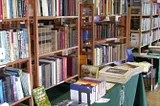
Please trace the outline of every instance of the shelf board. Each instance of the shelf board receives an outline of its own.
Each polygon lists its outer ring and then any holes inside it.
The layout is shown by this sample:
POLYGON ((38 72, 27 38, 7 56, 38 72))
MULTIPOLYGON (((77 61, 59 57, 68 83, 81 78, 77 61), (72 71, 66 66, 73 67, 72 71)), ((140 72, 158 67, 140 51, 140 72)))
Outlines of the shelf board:
POLYGON ((139 33, 139 30, 130 30, 130 32, 135 32, 139 33))
POLYGON ((122 36, 118 36, 114 38, 108 38, 100 40, 95 40, 95 43, 103 43, 113 41, 122 39, 126 39, 127 38, 122 36))
POLYGON ((143 30, 140 32, 144 33, 142 32, 147 32, 152 31, 150 29, 148 30, 143 30))
POLYGON ((152 28, 152 30, 155 30, 159 28, 160 27, 154 27, 156 28, 152 28))
POLYGON ((10 62, 6 64, 0 65, 0 67, 2 67, 5 66, 3 67, 13 65, 19 63, 23 63, 29 60, 29 58, 24 58, 26 59, 21 59, 11 62, 10 62))
POLYGON ((97 66, 100 67, 106 65, 112 64, 113 63, 120 62, 125 60, 127 59, 122 59, 122 60, 111 62, 105 64, 99 65, 97 66))
POLYGON ((115 38, 119 39, 126 39, 128 37, 119 36, 115 38))
POLYGON ((160 16, 157 14, 153 14, 155 15, 151 15, 154 16, 160 16))
POLYGON ((142 15, 136 14, 131 14, 131 16, 140 16, 142 15))
MULTIPOLYGON (((131 14, 131 16, 141 16, 140 14, 131 14)), ((150 17, 152 15, 142 15, 143 18, 144 17, 150 17)))
POLYGON ((39 57, 42 57, 54 55, 55 53, 59 53, 65 51, 72 50, 73 49, 77 49, 79 47, 77 46, 69 48, 68 48, 60 50, 59 50, 52 52, 39 55, 39 57))
POLYGON ((144 33, 142 32, 147 32, 152 31, 150 29, 148 30, 141 30, 143 31, 137 30, 130 30, 130 32, 135 32, 140 33, 138 32, 144 33))
POLYGON ((63 83, 74 78, 78 77, 78 75, 73 75, 75 76, 70 77, 63 81, 59 82, 60 83, 49 87, 44 90, 46 90, 50 89, 63 83))
POLYGON ((27 97, 22 98, 24 99, 18 100, 18 101, 11 104, 8 106, 13 106, 18 104, 22 102, 31 98, 31 96, 27 96, 27 97))
POLYGON ((142 46, 140 47, 142 48, 149 45, 150 44, 146 44, 142 46))
POLYGON ((78 16, 38 16, 38 20, 50 20, 60 18, 78 18, 78 16))
POLYGON ((87 28, 83 27, 80 29, 85 30, 92 30, 92 28, 87 28))
POLYGON ((4 19, 0 21, 2 22, 7 22, 20 21, 25 21, 29 19, 27 18, 23 17, 25 18, 18 18, 8 19, 4 19))
MULTIPOLYGON (((103 43, 107 42, 107 39, 104 39, 100 40, 95 40, 95 43, 103 43)), ((109 40, 112 41, 114 40, 109 40)))
POLYGON ((152 15, 141 15, 144 17, 150 17, 152 15))

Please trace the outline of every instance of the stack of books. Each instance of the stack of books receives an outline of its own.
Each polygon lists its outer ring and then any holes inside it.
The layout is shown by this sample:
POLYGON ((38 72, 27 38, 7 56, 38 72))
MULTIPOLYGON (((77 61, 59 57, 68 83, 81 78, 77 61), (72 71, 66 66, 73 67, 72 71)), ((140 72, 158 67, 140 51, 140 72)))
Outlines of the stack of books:
POLYGON ((104 80, 110 82, 118 83, 123 84, 125 84, 131 77, 136 75, 140 73, 142 73, 143 69, 143 68, 142 66, 138 66, 132 65, 128 63, 127 63, 117 66, 113 66, 115 67, 108 66, 104 68, 101 70, 100 69, 99 75, 99 79, 104 80))
POLYGON ((105 86, 106 82, 104 81, 102 81, 97 79, 86 77, 84 78, 77 81, 77 82, 70 85, 70 95, 71 100, 79 102, 80 101, 82 103, 88 104, 92 104, 96 101, 98 100, 106 94, 106 84, 105 86), (87 102, 89 101, 90 103, 87 102))

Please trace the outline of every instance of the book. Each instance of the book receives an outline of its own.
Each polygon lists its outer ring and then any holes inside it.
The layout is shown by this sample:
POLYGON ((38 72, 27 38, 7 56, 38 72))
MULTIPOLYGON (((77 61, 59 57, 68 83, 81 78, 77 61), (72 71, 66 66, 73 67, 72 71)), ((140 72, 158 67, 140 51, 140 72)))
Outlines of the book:
POLYGON ((99 67, 94 66, 90 65, 82 65, 81 68, 81 77, 87 77, 98 78, 98 75, 99 67))
POLYGON ((33 89, 33 91, 32 91, 35 102, 37 106, 43 106, 41 105, 46 106, 52 106, 49 100, 45 91, 44 87, 41 87, 33 89))
POLYGON ((0 81, 0 104, 4 103, 3 90, 3 84, 1 79, 0 81))
POLYGON ((112 82, 124 84, 133 76, 138 75, 136 74, 142 73, 143 69, 143 67, 139 66, 132 65, 128 63, 126 63, 116 66, 113 67, 109 66, 104 67, 101 71, 100 69, 99 75, 99 79, 104 80, 110 82, 112 82))

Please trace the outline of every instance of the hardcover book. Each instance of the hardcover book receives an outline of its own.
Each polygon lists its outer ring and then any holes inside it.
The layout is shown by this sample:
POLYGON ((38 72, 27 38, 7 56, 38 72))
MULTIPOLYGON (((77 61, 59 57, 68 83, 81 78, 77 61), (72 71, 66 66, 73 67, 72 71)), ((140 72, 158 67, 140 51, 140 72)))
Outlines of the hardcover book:
POLYGON ((98 78, 98 75, 99 67, 95 66, 87 65, 82 65, 81 73, 81 77, 87 77, 98 78))
POLYGON ((37 105, 38 106, 52 106, 49 100, 45 91, 44 87, 38 87, 40 88, 33 89, 32 94, 33 92, 33 96, 37 105))

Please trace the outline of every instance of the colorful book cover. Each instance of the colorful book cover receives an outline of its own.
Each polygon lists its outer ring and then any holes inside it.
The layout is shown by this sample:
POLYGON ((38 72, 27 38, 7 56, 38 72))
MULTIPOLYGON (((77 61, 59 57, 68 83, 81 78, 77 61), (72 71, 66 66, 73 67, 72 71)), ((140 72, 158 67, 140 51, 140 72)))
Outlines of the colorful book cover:
POLYGON ((49 100, 45 91, 44 87, 38 87, 40 88, 33 89, 32 94, 33 92, 33 96, 37 105, 38 106, 51 106, 51 104, 49 100))
POLYGON ((98 75, 99 67, 88 65, 82 65, 81 73, 81 77, 87 77, 98 78, 98 75))

